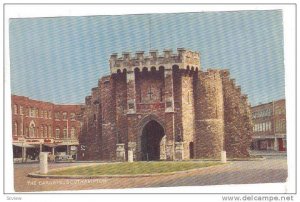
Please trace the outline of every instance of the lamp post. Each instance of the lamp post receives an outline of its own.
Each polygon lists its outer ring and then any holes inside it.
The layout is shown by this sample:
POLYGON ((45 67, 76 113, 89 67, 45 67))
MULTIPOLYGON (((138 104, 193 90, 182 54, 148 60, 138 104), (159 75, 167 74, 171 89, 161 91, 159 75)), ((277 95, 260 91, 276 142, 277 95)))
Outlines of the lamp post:
POLYGON ((69 125, 68 116, 66 117, 67 127, 67 135, 66 133, 67 139, 66 137, 67 141, 67 154, 68 156, 70 152, 69 151, 69 132, 68 134, 69 130, 69 125))

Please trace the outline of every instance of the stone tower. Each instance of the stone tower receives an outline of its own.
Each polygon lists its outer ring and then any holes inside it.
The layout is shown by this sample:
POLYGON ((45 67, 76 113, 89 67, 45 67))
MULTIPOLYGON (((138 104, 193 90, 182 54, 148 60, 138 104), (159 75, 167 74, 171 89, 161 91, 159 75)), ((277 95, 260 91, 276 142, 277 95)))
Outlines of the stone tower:
POLYGON ((99 80, 97 89, 93 87, 92 96, 87 96, 84 129, 81 136, 81 143, 85 149, 79 152, 79 158, 84 159, 118 160, 120 151, 124 151, 124 157, 128 158, 128 151, 132 151, 134 160, 167 160, 201 158, 205 157, 219 158, 222 150, 228 150, 230 156, 247 156, 251 135, 251 122, 247 98, 241 94, 240 90, 229 78, 229 72, 225 70, 209 70, 205 72, 201 71, 200 53, 178 47, 176 55, 166 48, 161 56, 156 50, 151 50, 147 56, 141 51, 136 52, 134 56, 127 52, 123 53, 121 57, 116 54, 112 54, 109 61, 110 65, 111 75, 103 77, 99 80), (242 123, 237 122, 241 119, 246 120, 242 123))

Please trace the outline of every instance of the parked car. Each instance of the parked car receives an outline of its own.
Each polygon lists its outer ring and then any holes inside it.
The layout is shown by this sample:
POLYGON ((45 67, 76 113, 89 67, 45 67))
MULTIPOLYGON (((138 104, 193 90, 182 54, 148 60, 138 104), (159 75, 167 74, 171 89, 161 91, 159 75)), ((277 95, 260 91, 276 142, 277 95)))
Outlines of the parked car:
POLYGON ((64 161, 72 162, 74 160, 72 156, 73 155, 68 155, 64 152, 59 152, 61 153, 57 153, 55 156, 55 162, 64 161))

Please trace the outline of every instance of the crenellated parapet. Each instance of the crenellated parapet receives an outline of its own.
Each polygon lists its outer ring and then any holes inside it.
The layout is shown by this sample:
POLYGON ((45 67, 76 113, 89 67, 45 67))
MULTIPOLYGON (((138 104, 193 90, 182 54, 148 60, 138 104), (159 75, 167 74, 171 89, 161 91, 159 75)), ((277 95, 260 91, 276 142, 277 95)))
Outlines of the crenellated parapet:
POLYGON ((149 70, 154 67, 157 71, 160 67, 164 67, 166 69, 171 69, 173 65, 177 65, 181 69, 192 69, 196 70, 196 69, 200 70, 200 56, 199 52, 194 52, 190 50, 187 50, 183 48, 177 48, 177 54, 173 54, 172 49, 164 49, 163 54, 159 54, 157 50, 150 50, 148 55, 144 55, 144 51, 137 51, 133 57, 129 52, 123 52, 120 58, 117 53, 113 53, 110 58, 109 63, 110 61, 110 66, 111 74, 113 74, 124 71, 134 71, 137 67, 141 72, 146 66, 149 70))

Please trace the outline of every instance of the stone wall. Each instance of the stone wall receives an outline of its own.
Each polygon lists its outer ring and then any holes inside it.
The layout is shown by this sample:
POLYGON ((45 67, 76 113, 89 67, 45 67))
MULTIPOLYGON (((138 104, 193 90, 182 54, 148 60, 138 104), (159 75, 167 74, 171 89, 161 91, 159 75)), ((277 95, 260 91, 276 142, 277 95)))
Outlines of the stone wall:
POLYGON ((100 91, 99 87, 92 88, 91 96, 87 96, 85 102, 85 106, 83 116, 83 122, 80 139, 80 145, 78 153, 78 160, 98 160, 102 159, 102 150, 101 146, 102 130, 102 117, 101 110, 102 112, 101 104, 100 91))
POLYGON ((100 82, 101 107, 102 109, 102 136, 101 140, 102 150, 102 159, 104 160, 108 160, 110 161, 115 160, 116 156, 116 146, 117 142, 116 137, 116 101, 115 96, 116 90, 115 92, 116 86, 115 81, 110 76, 108 77, 103 77, 100 82))
POLYGON ((125 144, 125 150, 127 150, 127 144, 128 140, 127 127, 128 126, 127 121, 127 102, 126 73, 121 73, 123 74, 117 74, 113 76, 113 79, 115 83, 115 90, 116 116, 116 140, 118 144, 122 144, 121 143, 125 144))
POLYGON ((250 146, 252 134, 252 124, 251 120, 250 107, 247 100, 245 96, 241 94, 241 88, 235 84, 235 80, 229 78, 229 72, 223 69, 222 74, 222 78, 224 97, 224 108, 225 142, 225 148, 228 157, 244 157, 249 156, 248 149, 250 146))

